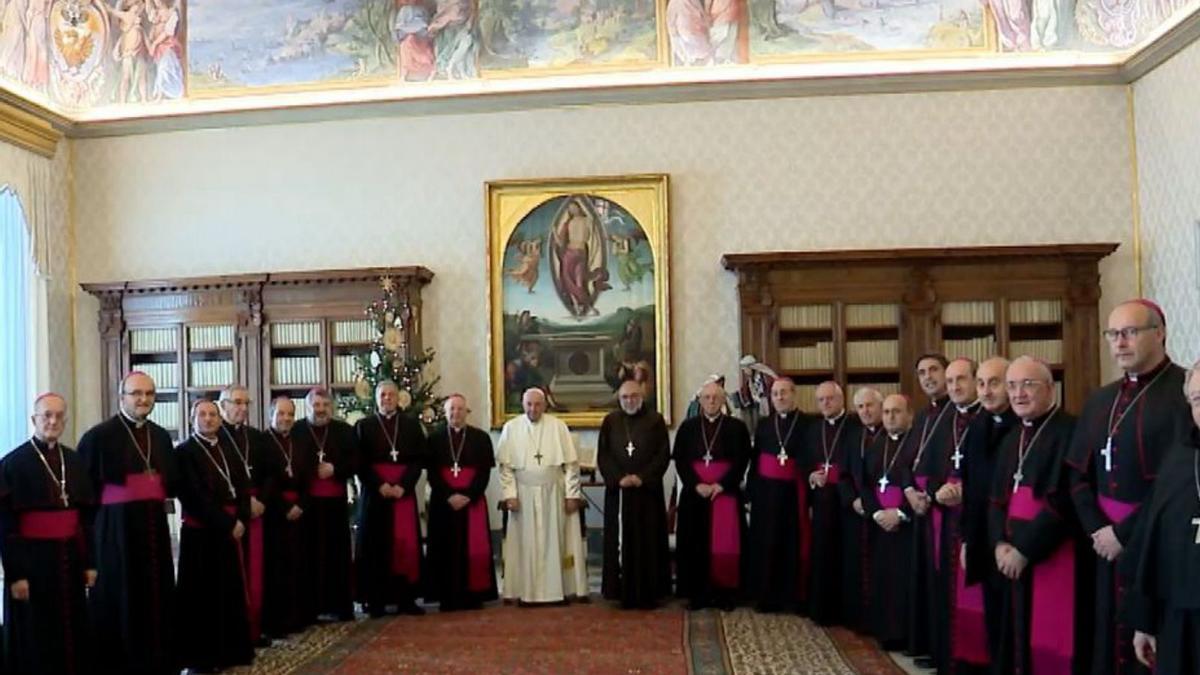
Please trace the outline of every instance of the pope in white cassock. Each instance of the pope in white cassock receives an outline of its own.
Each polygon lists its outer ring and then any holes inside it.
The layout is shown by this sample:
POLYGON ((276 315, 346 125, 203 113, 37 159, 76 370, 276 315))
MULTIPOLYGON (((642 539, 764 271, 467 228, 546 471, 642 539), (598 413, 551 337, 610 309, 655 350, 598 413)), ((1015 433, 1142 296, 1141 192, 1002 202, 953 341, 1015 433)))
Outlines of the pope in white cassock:
POLYGON ((503 599, 529 603, 550 603, 588 596, 585 548, 579 512, 582 500, 578 456, 566 424, 546 412, 546 397, 542 390, 533 388, 524 392, 522 403, 525 414, 509 421, 503 427, 498 445, 497 460, 502 494, 509 516, 503 547, 503 599))

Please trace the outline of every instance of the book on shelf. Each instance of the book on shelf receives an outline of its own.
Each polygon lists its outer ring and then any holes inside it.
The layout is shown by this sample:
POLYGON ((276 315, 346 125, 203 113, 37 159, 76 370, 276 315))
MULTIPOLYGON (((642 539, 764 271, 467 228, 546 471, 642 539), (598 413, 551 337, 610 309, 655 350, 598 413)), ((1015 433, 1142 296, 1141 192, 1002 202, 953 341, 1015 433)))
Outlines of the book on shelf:
POLYGON ((783 330, 827 329, 832 326, 832 305, 798 305, 796 306, 784 306, 779 308, 780 318, 779 325, 783 330))
POLYGON ((316 321, 272 323, 270 331, 272 345, 281 347, 292 346, 307 346, 320 344, 320 323, 316 321))
POLYGON ((305 398, 290 398, 295 408, 295 418, 297 421, 306 417, 308 412, 307 403, 305 398))
POLYGON ((1060 300, 1025 300, 1023 301, 1009 301, 1009 324, 1062 323, 1062 304, 1060 300))
POLYGON ((968 339, 943 339, 943 353, 950 359, 961 358, 965 357, 974 360, 977 364, 998 353, 995 339, 992 335, 968 339))
POLYGON ((141 328, 129 330, 130 350, 135 353, 160 353, 177 351, 177 332, 175 328, 141 328))
POLYGON ((224 387, 234 383, 234 364, 232 360, 221 360, 219 361, 195 361, 190 364, 189 374, 191 387, 210 388, 224 387))
POLYGON ((311 385, 321 382, 320 361, 319 357, 274 357, 272 361, 272 383, 278 385, 311 385))
POLYGON ((157 390, 170 389, 174 389, 179 387, 177 362, 168 362, 166 363, 134 363, 132 369, 147 374, 154 382, 157 390))
POLYGON ((817 411, 816 393, 817 385, 802 384, 796 386, 795 401, 798 408, 805 412, 813 413, 817 411))
POLYGON ((190 350, 214 350, 233 349, 235 341, 234 325, 225 325, 214 325, 192 326, 188 327, 188 344, 190 350))
POLYGON ((376 330, 373 322, 366 319, 359 319, 355 320, 345 320, 335 321, 333 325, 333 340, 335 344, 363 344, 372 342, 376 336, 376 330))
POLYGON ((899 361, 899 340, 863 340, 846 342, 846 359, 848 368, 897 368, 899 361))
POLYGON ((891 395, 900 393, 900 384, 897 382, 887 382, 883 383, 859 383, 851 384, 848 401, 852 401, 855 394, 858 390, 866 388, 876 389, 884 397, 891 395))
POLYGON ((1063 361, 1062 340, 1054 339, 1045 339, 1041 340, 1015 340, 1009 342, 1009 354, 1011 358, 1027 355, 1043 361, 1049 364, 1059 364, 1063 361))
POLYGON ((354 380, 354 376, 357 369, 356 360, 356 356, 352 354, 346 355, 337 355, 333 357, 333 381, 337 383, 349 383, 354 380))
POLYGON ((180 428, 180 419, 179 406, 174 403, 168 403, 155 406, 150 413, 149 418, 158 425, 170 431, 174 431, 180 428))
POLYGON ((967 302, 947 302, 942 305, 941 318, 943 325, 984 325, 995 324, 995 306, 993 302, 987 301, 969 301, 967 302))
POLYGON ((856 304, 845 306, 846 325, 850 328, 863 327, 884 327, 899 326, 899 306, 895 304, 856 304))
POLYGON ((794 371, 799 370, 809 370, 832 369, 834 358, 834 346, 832 342, 819 342, 813 345, 801 347, 783 347, 779 349, 780 359, 780 367, 784 370, 794 371))

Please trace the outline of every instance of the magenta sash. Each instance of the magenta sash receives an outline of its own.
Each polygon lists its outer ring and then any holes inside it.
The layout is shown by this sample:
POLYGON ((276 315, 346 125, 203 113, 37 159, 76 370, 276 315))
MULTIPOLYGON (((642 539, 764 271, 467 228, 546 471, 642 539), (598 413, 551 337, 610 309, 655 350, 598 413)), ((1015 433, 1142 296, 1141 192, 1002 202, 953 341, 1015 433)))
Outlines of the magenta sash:
MULTIPOLYGON (((710 580, 717 588, 736 589, 740 581, 739 563, 740 559, 740 528, 737 498, 722 492, 717 498, 711 501, 710 536, 710 580)), ((706 484, 717 483, 730 469, 732 465, 729 461, 713 461, 709 466, 699 459, 693 462, 693 468, 701 482, 706 484)))
MULTIPOLYGON (((409 491, 400 499, 392 500, 393 522, 391 570, 393 574, 404 576, 411 583, 416 583, 419 579, 420 564, 419 559, 419 543, 416 528, 416 499, 409 491)), ((406 464, 375 463, 373 469, 383 482, 397 486, 410 466, 406 464)))
POLYGON ((965 582, 965 572, 960 564, 953 564, 955 591, 955 601, 952 640, 952 659, 985 666, 990 660, 986 631, 983 595, 983 582, 968 586, 965 582))
POLYGON ((831 464, 829 468, 826 472, 826 485, 833 485, 838 483, 840 478, 840 470, 839 466, 835 464, 831 464))
MULTIPOLYGON (((490 536, 486 500, 482 497, 472 501, 466 508, 468 525, 467 530, 468 590, 475 592, 483 592, 490 588, 494 574, 490 548, 490 536)), ((460 467, 460 474, 456 478, 449 467, 442 467, 440 474, 443 480, 452 490, 463 491, 469 487, 475 477, 476 469, 472 467, 460 467)))
MULTIPOLYGON (((203 528, 208 526, 200 520, 190 514, 184 513, 182 518, 182 522, 184 526, 196 528, 203 528)), ((232 516, 236 515, 236 505, 226 505, 221 508, 225 513, 232 516)), ((240 545, 239 547, 239 556, 240 554, 240 545)))
MULTIPOLYGON (((247 589, 249 600, 249 616, 252 640, 256 643, 261 636, 261 622, 264 592, 263 525, 262 517, 252 518, 247 525, 248 547, 248 559, 243 561, 246 567, 247 589)), ((255 489, 249 489, 248 494, 253 497, 257 497, 259 491, 255 489)))
MULTIPOLYGON (((1030 650, 1032 675, 1053 675, 1070 672, 1073 655, 1074 625, 1074 554, 1071 542, 1067 540, 1052 555, 1035 566, 1032 575, 1030 650)), ((1032 520, 1045 506, 1044 500, 1036 498, 1030 486, 1020 486, 1009 502, 1008 518, 1018 520, 1032 520)))
POLYGON ((807 486, 800 482, 800 471, 794 462, 781 466, 776 455, 768 453, 759 453, 757 469, 760 475, 773 480, 797 482, 799 549, 800 558, 798 587, 801 598, 807 598, 811 548, 811 531, 807 498, 807 486))
POLYGON ((881 506, 885 509, 901 508, 904 498, 902 490, 897 486, 887 486, 879 495, 878 499, 881 506))
POLYGON ((294 505, 298 504, 299 500, 299 492, 294 490, 285 490, 281 493, 284 500, 290 504, 294 505))
POLYGON ((1119 524, 1135 512, 1138 508, 1140 504, 1124 502, 1100 495, 1098 498, 1098 504, 1103 513, 1108 517, 1113 524, 1119 524))
POLYGON ((323 479, 319 478, 313 480, 310 486, 310 495, 314 497, 323 498, 330 498, 345 497, 345 482, 334 478, 323 479))
POLYGON ((79 512, 73 508, 63 510, 48 510, 28 511, 20 513, 18 517, 18 536, 27 539, 50 540, 72 539, 79 531, 79 512))
POLYGON ((126 480, 124 485, 108 483, 104 485, 101 497, 101 505, 108 505, 126 503, 137 501, 161 501, 167 499, 160 474, 134 473, 126 474, 126 480))

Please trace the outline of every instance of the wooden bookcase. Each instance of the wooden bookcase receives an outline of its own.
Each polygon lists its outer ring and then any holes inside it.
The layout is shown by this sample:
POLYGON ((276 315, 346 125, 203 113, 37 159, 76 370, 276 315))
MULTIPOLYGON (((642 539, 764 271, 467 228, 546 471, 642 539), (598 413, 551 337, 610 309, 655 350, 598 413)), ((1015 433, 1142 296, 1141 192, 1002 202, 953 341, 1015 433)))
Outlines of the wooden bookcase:
POLYGON ((303 414, 303 396, 312 386, 322 386, 341 394, 353 392, 353 357, 368 350, 375 333, 363 315, 366 306, 381 295, 380 278, 389 276, 413 315, 405 342, 412 354, 421 352, 421 290, 434 276, 424 266, 188 278, 81 285, 84 290, 100 299, 99 328, 102 348, 101 371, 103 409, 108 415, 117 412, 117 388, 122 374, 134 369, 147 371, 157 381, 157 402, 152 418, 180 438, 187 434, 190 403, 200 398, 215 399, 223 387, 235 382, 247 385, 254 403, 251 413, 252 424, 262 426, 272 397, 287 395, 297 400, 298 416, 303 414))
POLYGON ((913 370, 914 359, 926 351, 942 351, 950 357, 968 356, 978 360, 993 354, 1038 356, 1049 363, 1059 385, 1059 397, 1070 412, 1077 412, 1100 378, 1098 301, 1100 296, 1098 262, 1116 249, 1117 243, 1063 245, 726 254, 722 265, 738 275, 742 350, 796 380, 802 408, 815 409, 815 386, 825 380, 839 381, 850 398, 856 388, 869 384, 887 393, 906 392, 923 404, 913 370))

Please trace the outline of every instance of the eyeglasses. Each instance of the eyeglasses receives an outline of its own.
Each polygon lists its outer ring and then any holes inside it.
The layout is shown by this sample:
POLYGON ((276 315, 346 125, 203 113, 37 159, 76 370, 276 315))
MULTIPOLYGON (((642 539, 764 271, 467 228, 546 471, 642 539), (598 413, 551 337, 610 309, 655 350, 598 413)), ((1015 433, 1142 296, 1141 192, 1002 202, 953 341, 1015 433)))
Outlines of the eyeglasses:
POLYGON ((1010 381, 1006 382, 1006 388, 1008 392, 1027 391, 1032 391, 1049 384, 1045 381, 1030 379, 1026 379, 1019 381, 1010 381))
POLYGON ((55 421, 64 420, 66 417, 66 413, 46 413, 44 412, 35 414, 34 418, 46 421, 55 421))
POLYGON ((151 398, 156 395, 156 390, 150 389, 152 390, 136 390, 123 392, 124 395, 134 398, 150 397, 151 398))
POLYGON ((1118 329, 1106 329, 1101 332, 1102 336, 1109 342, 1116 342, 1120 337, 1130 341, 1135 338, 1142 332, 1159 328, 1158 324, 1149 324, 1141 326, 1131 326, 1118 329))

